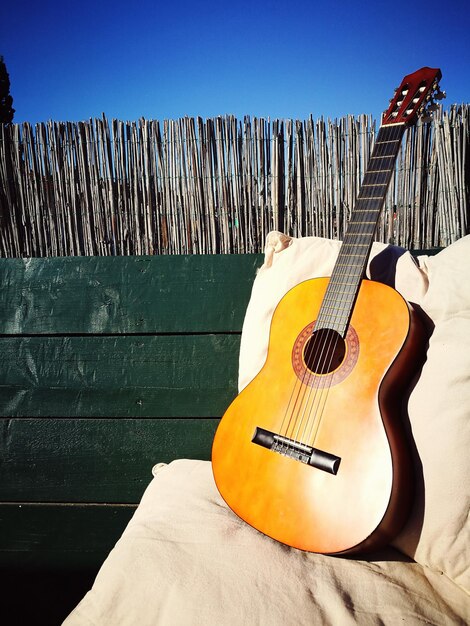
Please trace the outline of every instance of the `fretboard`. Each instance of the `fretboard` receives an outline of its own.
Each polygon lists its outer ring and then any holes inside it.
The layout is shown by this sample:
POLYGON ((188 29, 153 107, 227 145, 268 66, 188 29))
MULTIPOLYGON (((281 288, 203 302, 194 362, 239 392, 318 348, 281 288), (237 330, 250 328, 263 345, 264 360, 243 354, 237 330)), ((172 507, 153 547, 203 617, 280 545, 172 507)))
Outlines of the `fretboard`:
POLYGON ((382 126, 379 130, 374 147, 348 227, 316 322, 316 328, 330 328, 345 336, 354 305, 366 268, 378 221, 384 202, 405 128, 404 124, 382 126))

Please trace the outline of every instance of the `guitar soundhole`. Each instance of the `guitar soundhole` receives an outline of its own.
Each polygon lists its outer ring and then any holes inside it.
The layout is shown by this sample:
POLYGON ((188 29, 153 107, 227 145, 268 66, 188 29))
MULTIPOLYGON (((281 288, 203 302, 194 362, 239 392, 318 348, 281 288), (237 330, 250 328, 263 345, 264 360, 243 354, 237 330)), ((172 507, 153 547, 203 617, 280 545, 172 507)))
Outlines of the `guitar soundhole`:
POLYGON ((304 359, 306 367, 313 373, 320 375, 328 374, 338 368, 344 360, 346 352, 346 346, 345 342, 339 333, 331 329, 320 329, 315 331, 305 344, 304 353, 304 359))
POLYGON ((295 341, 292 352, 292 364, 295 374, 303 384, 313 387, 321 387, 335 385, 343 381, 353 370, 359 355, 359 340, 357 334, 352 325, 349 325, 345 340, 336 331, 329 329, 321 329, 315 330, 315 321, 312 321, 300 332, 295 341))

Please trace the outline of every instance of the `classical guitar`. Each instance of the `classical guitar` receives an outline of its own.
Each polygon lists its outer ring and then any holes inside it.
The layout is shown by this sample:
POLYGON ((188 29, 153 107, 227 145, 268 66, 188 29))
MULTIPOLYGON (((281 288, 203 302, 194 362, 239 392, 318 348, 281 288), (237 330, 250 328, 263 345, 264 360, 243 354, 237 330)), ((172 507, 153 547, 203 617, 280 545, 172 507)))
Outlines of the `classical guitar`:
POLYGON ((400 413, 403 389, 415 370, 418 356, 423 349, 424 335, 413 308, 393 288, 365 279, 365 270, 378 221, 406 126, 411 124, 433 99, 443 97, 438 87, 441 71, 425 67, 404 78, 383 117, 358 197, 331 277, 307 280, 290 290, 277 305, 271 324, 268 352, 263 369, 232 403, 221 420, 213 442, 212 465, 216 485, 227 504, 242 519, 266 535, 297 549, 328 554, 348 554, 377 548, 389 542, 406 521, 412 497, 412 465, 400 413))

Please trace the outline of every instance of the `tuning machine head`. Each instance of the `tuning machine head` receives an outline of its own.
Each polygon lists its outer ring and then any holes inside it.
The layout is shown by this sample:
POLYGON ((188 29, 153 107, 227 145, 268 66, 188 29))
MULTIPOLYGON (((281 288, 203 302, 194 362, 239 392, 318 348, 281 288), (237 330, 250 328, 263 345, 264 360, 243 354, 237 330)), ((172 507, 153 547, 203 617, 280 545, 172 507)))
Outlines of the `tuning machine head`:
POLYGON ((422 105, 419 110, 419 114, 422 122, 427 123, 432 120, 432 115, 435 111, 439 110, 439 104, 435 101, 444 99, 446 95, 445 91, 440 90, 437 80, 432 86, 432 90, 426 95, 425 101, 422 105))
POLYGON ((441 77, 441 71, 437 68, 424 67, 405 77, 400 85, 396 90, 388 108, 383 114, 381 125, 385 126, 389 124, 402 124, 409 125, 415 122, 418 114, 422 111, 429 115, 428 105, 435 109, 433 96, 435 95, 437 99, 442 99, 443 95, 439 90, 438 86, 438 82, 441 77))

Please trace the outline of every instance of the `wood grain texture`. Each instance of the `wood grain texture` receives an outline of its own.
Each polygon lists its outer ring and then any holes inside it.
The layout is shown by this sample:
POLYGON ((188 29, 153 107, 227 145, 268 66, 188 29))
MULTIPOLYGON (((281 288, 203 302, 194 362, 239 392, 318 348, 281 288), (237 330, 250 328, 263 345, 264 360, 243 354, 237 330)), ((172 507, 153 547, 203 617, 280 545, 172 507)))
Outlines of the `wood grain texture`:
POLYGON ((0 259, 0 334, 96 334, 153 333, 240 332, 256 269, 263 263, 261 255, 249 255, 129 257, 106 258, 100 257, 9 259, 0 259))
POLYGON ((209 459, 212 439, 218 423, 218 419, 162 419, 158 420, 138 419, 17 419, 0 421, 2 427, 0 448, 2 456, 0 490, 0 501, 13 502, 138 503, 152 477, 151 470, 153 465, 159 462, 169 462, 178 458, 209 459))
POLYGON ((200 335, 127 336, 107 337, 0 337, 0 366, 2 373, 2 383, 0 387, 0 416, 37 417, 202 417, 220 416, 236 393, 239 346, 239 335, 200 335))

